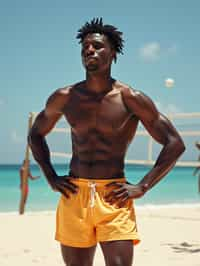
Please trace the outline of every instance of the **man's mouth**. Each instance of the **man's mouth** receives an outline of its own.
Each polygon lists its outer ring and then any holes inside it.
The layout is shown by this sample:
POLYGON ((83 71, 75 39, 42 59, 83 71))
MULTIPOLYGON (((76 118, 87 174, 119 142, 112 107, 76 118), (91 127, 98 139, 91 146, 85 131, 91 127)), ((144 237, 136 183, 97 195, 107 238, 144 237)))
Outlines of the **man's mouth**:
POLYGON ((97 57, 92 56, 88 56, 85 58, 86 60, 87 61, 97 60, 97 57))

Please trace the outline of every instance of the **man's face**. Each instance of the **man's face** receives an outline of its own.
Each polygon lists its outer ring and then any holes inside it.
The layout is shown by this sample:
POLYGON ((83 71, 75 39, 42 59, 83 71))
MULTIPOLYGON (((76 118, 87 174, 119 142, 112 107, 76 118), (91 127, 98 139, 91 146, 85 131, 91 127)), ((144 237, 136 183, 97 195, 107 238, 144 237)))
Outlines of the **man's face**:
POLYGON ((83 64, 87 71, 92 72, 107 70, 109 69, 115 54, 114 50, 112 48, 108 39, 105 35, 97 33, 92 33, 94 34, 88 34, 85 38, 82 44, 82 53, 81 51, 82 56, 82 60, 83 64))

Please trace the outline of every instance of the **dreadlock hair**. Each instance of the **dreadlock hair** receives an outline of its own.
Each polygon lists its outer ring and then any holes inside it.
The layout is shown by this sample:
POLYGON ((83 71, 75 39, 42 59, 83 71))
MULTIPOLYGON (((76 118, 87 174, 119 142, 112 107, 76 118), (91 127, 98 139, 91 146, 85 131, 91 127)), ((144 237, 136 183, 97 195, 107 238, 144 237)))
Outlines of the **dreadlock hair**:
MULTIPOLYGON (((86 22, 85 25, 80 28, 76 37, 78 39, 80 39, 79 43, 83 43, 84 38, 89 34, 96 33, 104 34, 108 39, 110 43, 116 52, 116 53, 120 53, 123 54, 123 46, 124 41, 122 38, 122 32, 118 31, 119 30, 115 27, 111 25, 107 25, 103 24, 103 22, 102 18, 93 18, 90 22, 86 22)), ((115 54, 114 60, 116 63, 117 58, 115 54)))

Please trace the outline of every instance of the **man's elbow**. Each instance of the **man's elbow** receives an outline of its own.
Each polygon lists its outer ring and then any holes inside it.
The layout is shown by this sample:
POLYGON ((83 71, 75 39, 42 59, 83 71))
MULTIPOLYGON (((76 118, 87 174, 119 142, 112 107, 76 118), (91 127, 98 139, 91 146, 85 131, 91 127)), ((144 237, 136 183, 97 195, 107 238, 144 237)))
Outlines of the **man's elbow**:
POLYGON ((29 146, 32 147, 34 144, 35 143, 37 142, 39 135, 37 131, 37 130, 32 127, 30 130, 27 138, 29 146))
POLYGON ((174 148, 177 154, 177 156, 179 156, 183 154, 186 148, 184 143, 182 139, 181 138, 177 138, 176 140, 175 138, 174 144, 174 148))

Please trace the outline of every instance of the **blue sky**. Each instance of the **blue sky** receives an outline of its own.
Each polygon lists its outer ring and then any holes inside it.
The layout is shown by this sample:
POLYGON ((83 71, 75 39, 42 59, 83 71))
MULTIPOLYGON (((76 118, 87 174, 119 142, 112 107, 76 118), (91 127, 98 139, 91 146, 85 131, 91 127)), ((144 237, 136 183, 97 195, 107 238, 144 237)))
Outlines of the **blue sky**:
POLYGON ((77 30, 87 21, 98 16, 103 18, 105 23, 112 24, 118 27, 124 34, 125 44, 123 56, 119 56, 117 64, 113 66, 112 76, 143 91, 155 101, 160 110, 165 113, 172 112, 199 112, 199 106, 200 92, 199 88, 200 82, 200 54, 199 50, 200 44, 199 28, 200 24, 200 1, 175 1, 171 0, 165 1, 158 0, 122 1, 66 1, 38 0, 32 1, 18 0, 8 0, 0 3, 0 32, 1 36, 0 47, 0 119, 1 123, 0 144, 0 163, 17 163, 22 161, 24 155, 28 115, 29 111, 40 111, 43 107, 48 96, 56 89, 83 79, 85 77, 80 58, 80 46, 75 38, 77 30), (165 78, 174 78, 175 86, 170 89, 165 88, 164 83, 165 78))

